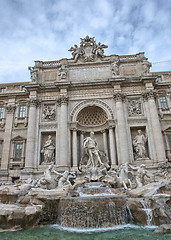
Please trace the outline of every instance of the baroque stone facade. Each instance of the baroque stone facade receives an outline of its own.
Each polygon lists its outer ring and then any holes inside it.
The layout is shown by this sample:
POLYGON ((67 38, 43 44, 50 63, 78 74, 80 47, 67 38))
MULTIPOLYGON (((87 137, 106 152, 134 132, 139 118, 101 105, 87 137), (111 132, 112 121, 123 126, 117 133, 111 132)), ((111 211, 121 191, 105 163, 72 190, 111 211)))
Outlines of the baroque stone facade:
POLYGON ((171 160, 171 72, 149 72, 151 65, 143 53, 121 56, 117 55, 105 56, 104 50, 108 46, 96 42, 94 38, 87 36, 81 39, 80 46, 76 45, 68 50, 72 52, 72 58, 46 62, 40 61, 35 61, 35 66, 29 68, 31 76, 31 82, 1 84, 0 89, 4 89, 0 93, 0 181, 14 181, 18 179, 26 179, 30 176, 35 177, 40 176, 49 164, 54 164, 59 171, 77 169, 85 152, 83 145, 84 140, 93 132, 98 143, 98 149, 108 158, 110 167, 119 166, 124 163, 130 163, 136 166, 143 164, 150 168, 154 168, 159 164, 171 160))

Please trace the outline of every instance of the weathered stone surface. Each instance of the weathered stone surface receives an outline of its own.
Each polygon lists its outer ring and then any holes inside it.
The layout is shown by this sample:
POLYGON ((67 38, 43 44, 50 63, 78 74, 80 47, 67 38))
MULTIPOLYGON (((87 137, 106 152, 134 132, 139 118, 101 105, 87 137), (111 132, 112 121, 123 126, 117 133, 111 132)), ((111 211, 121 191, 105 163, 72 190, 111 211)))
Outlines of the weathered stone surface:
POLYGON ((156 231, 157 232, 163 233, 170 232, 171 232, 171 224, 164 224, 160 225, 156 231))
POLYGON ((135 189, 129 191, 129 194, 133 196, 140 197, 144 196, 149 197, 155 194, 160 193, 165 193, 165 190, 168 195, 169 193, 171 197, 171 192, 169 191, 169 187, 171 183, 170 181, 163 181, 161 182, 156 182, 145 185, 143 187, 135 189))
POLYGON ((42 210, 42 207, 40 206, 31 206, 23 207, 12 204, 0 204, 0 227, 3 228, 9 228, 20 225, 22 227, 31 227, 37 224, 37 220, 42 210))

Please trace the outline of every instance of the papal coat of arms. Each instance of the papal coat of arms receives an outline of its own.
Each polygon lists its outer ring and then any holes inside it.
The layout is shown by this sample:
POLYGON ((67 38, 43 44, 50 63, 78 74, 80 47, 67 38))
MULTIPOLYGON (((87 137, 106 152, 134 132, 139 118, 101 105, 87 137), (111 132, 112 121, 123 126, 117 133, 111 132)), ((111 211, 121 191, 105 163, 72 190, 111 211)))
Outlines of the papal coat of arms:
POLYGON ((104 57, 104 48, 106 48, 109 46, 100 43, 100 41, 97 45, 96 42, 94 39, 94 37, 89 37, 88 34, 85 38, 81 38, 80 47, 79 47, 76 45, 75 45, 68 50, 72 52, 72 54, 74 59, 77 63, 78 58, 80 61, 87 62, 92 62, 97 60, 97 58, 100 58, 102 61, 104 57))

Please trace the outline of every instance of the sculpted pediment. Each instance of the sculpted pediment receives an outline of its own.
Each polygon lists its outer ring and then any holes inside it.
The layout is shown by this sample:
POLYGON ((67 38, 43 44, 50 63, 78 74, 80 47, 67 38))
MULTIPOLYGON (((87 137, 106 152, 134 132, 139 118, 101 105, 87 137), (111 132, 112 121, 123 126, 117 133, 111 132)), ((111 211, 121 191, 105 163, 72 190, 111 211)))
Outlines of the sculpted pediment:
POLYGON ((163 131, 165 132, 171 132, 171 127, 168 127, 168 128, 163 131))
POLYGON ((76 63, 79 59, 82 62, 93 62, 99 59, 103 60, 104 56, 104 48, 106 48, 109 46, 100 43, 99 41, 98 45, 94 39, 94 37, 89 37, 88 35, 84 38, 80 38, 81 40, 79 48, 75 43, 74 47, 72 47, 67 51, 71 51, 72 53, 72 55, 76 63))
POLYGON ((24 138, 18 135, 19 136, 17 136, 13 138, 12 137, 12 141, 23 141, 24 139, 24 138))

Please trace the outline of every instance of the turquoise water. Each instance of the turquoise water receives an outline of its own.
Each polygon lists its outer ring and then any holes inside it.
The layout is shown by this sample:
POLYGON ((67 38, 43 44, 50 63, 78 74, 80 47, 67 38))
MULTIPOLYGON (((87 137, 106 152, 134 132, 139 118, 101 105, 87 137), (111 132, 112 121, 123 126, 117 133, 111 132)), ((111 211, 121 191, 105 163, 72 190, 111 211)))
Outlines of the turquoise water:
POLYGON ((13 231, 1 232, 0 235, 0 240, 148 240, 171 240, 171 233, 155 233, 154 229, 153 228, 139 227, 129 225, 123 226, 125 227, 117 226, 116 228, 110 229, 99 229, 88 231, 76 231, 72 229, 69 229, 69 231, 65 229, 61 229, 58 225, 50 225, 52 226, 47 226, 36 228, 24 230, 13 231))

